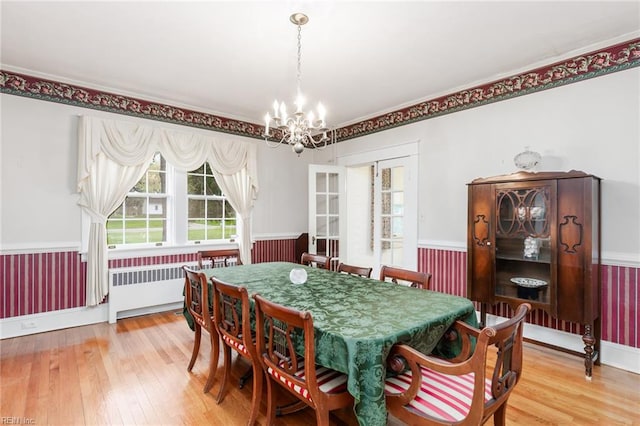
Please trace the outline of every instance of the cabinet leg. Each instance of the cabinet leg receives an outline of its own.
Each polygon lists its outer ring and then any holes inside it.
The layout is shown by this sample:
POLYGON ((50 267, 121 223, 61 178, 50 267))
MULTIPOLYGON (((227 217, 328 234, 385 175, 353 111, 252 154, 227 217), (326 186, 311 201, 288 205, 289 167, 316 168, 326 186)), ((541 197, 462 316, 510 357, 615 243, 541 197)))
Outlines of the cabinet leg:
POLYGON ((481 311, 481 317, 480 321, 481 321, 479 325, 481 329, 485 327, 486 326, 486 322, 487 308, 485 303, 481 303, 480 305, 481 311))
POLYGON ((592 378, 592 370, 594 363, 598 358, 598 351, 593 348, 596 342, 596 338, 592 334, 592 325, 585 325, 585 331, 582 339, 585 345, 584 349, 585 353, 585 371, 586 379, 590 381, 592 378))

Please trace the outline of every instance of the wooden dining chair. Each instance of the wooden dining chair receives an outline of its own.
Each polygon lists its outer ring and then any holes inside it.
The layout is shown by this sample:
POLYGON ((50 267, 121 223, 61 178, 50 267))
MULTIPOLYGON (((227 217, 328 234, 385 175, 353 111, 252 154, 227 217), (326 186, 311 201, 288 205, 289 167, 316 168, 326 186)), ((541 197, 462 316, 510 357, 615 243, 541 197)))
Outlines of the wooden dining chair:
POLYGON ((306 252, 302 254, 300 263, 304 265, 315 267, 322 269, 331 270, 331 262, 332 258, 328 256, 316 254, 312 254, 306 252))
POLYGON ((212 387, 214 380, 219 358, 219 336, 216 328, 214 324, 214 316, 210 301, 207 279, 205 274, 183 266, 185 274, 185 301, 187 309, 193 319, 195 336, 192 354, 187 370, 191 371, 198 356, 200 346, 202 329, 209 333, 211 344, 211 350, 208 377, 204 387, 204 393, 208 392, 212 387))
POLYGON ((429 289, 431 274, 422 272, 413 271, 405 269, 383 265, 380 272, 380 281, 386 281, 388 280, 394 283, 399 284, 404 282, 409 284, 411 287, 423 289, 429 289))
POLYGON ((309 406, 315 410, 318 426, 329 426, 329 412, 336 409, 353 406, 355 400, 347 391, 347 375, 315 364, 315 352, 313 320, 310 312, 300 311, 270 302, 259 295, 255 295, 256 326, 257 334, 257 349, 263 368, 267 375, 267 425, 273 424, 276 415, 275 386, 279 385, 297 397, 299 401, 286 410, 281 410, 278 414, 287 414, 309 406), (304 358, 295 352, 295 348, 301 338, 304 340, 304 358))
POLYGON ((454 329, 462 339, 462 351, 456 358, 446 361, 427 356, 406 345, 398 344, 393 346, 388 359, 389 370, 401 373, 387 378, 385 384, 385 397, 389 412, 400 420, 413 425, 481 425, 493 416, 495 425, 505 426, 507 400, 520 379, 522 370, 522 359, 523 321, 531 307, 527 302, 518 307, 513 318, 494 326, 478 330, 458 320, 454 325, 454 329), (493 345, 497 348, 496 360, 491 369, 487 370, 487 353, 493 345), (471 339, 475 338, 475 350, 471 339))
POLYGON ((253 389, 250 415, 248 425, 255 424, 259 409, 262 393, 264 374, 255 346, 255 334, 251 330, 250 317, 250 302, 246 287, 227 284, 213 277, 211 279, 214 291, 214 313, 215 323, 223 343, 223 350, 224 358, 222 383, 217 398, 217 403, 221 403, 227 393, 231 369, 231 349, 235 350, 238 354, 249 361, 252 367, 253 389))
POLYGON ((372 271, 372 267, 362 267, 341 263, 338 266, 337 271, 351 275, 362 276, 360 277, 370 278, 372 271))
POLYGON ((222 266, 226 267, 236 265, 242 265, 239 249, 223 249, 219 250, 208 250, 198 251, 197 256, 198 266, 200 269, 220 267, 222 266))

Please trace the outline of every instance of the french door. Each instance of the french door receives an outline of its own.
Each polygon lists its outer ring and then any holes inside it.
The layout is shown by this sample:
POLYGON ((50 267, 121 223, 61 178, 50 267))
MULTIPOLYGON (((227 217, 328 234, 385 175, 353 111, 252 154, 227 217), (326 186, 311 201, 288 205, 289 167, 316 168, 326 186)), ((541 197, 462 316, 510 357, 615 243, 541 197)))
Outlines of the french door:
POLYGON ((335 258, 332 268, 336 267, 342 252, 345 248, 343 238, 346 224, 343 218, 345 201, 345 188, 344 167, 324 165, 309 165, 309 239, 308 252, 325 255, 335 258))
POLYGON ((377 274, 382 265, 394 266, 416 270, 417 264, 417 159, 413 157, 403 157, 394 159, 379 161, 374 164, 373 195, 373 242, 374 274, 377 274))

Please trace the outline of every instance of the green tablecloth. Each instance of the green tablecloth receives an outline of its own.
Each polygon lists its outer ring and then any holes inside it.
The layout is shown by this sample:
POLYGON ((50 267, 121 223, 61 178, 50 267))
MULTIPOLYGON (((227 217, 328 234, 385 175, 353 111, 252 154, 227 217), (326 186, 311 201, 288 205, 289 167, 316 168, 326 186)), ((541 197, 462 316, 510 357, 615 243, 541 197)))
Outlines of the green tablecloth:
POLYGON ((386 371, 386 359, 392 344, 399 342, 406 343, 426 354, 430 353, 435 349, 448 350, 440 340, 445 331, 459 318, 476 327, 477 321, 473 304, 467 299, 442 293, 417 289, 319 269, 306 267, 308 278, 306 284, 292 284, 289 279, 290 269, 304 266, 283 262, 273 262, 204 270, 209 277, 213 275, 224 282, 246 286, 250 294, 257 293, 271 301, 300 310, 309 310, 313 316, 316 338, 316 363, 346 373, 348 377, 348 390, 356 399, 355 412, 360 424, 369 426, 386 425, 387 416, 384 398, 384 378, 386 371))

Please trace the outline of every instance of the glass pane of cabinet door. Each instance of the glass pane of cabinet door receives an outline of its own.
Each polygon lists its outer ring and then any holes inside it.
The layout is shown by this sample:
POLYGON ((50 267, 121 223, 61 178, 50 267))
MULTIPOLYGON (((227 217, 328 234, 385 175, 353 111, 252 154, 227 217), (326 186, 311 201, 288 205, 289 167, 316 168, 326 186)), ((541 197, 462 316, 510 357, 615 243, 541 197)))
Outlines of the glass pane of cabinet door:
POLYGON ((553 255, 550 242, 554 229, 555 203, 550 202, 555 198, 555 181, 541 181, 539 182, 526 182, 521 185, 507 184, 495 185, 496 217, 495 247, 496 269, 495 295, 499 298, 510 298, 523 299, 547 305, 552 303, 555 283, 553 255))

